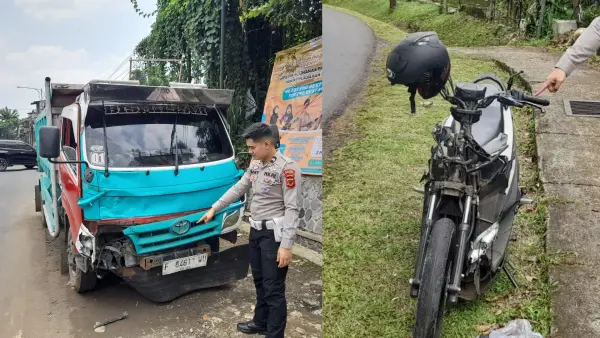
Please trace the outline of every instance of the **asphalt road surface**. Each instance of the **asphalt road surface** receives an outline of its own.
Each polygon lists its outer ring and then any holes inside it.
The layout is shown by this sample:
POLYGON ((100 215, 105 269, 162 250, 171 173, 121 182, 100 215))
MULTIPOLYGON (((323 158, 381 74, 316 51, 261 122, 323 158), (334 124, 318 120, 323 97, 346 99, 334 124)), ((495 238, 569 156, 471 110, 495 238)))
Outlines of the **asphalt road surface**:
MULTIPOLYGON (((34 170, 26 170, 21 167, 16 167, 0 173, 0 338, 22 338, 115 337, 130 338, 195 337, 241 337, 246 336, 235 331, 236 323, 252 317, 254 300, 254 287, 250 277, 228 286, 200 291, 185 295, 169 303, 159 304, 148 301, 116 277, 108 277, 100 281, 98 289, 80 296, 68 286, 68 276, 61 275, 59 269, 60 252, 56 241, 51 240, 42 227, 39 213, 35 212, 33 197, 35 183, 39 174, 34 170), (96 332, 94 324, 121 315, 125 310, 129 313, 129 318, 105 326, 103 332, 96 332)), ((285 337, 321 337, 321 272, 320 268, 295 256, 288 277, 287 289, 288 305, 288 326, 285 337)))
POLYGON ((358 88, 362 85, 369 62, 368 61, 375 50, 376 40, 373 32, 364 22, 350 15, 328 8, 323 8, 323 58, 324 70, 323 74, 324 80, 324 105, 323 109, 324 119, 329 119, 339 109, 344 109, 346 104, 351 102, 358 88))

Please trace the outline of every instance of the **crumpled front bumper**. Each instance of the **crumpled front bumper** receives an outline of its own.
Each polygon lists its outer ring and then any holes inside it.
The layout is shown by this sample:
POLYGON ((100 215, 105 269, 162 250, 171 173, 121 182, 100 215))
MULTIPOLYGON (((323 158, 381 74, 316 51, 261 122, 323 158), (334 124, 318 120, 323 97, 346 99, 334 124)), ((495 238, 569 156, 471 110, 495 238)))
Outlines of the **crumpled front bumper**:
MULTIPOLYGON (((113 272, 119 276, 145 297, 156 302, 167 302, 192 291, 224 285, 243 279, 249 274, 249 261, 248 256, 249 244, 235 246, 219 252, 212 253, 209 257, 206 266, 188 270, 162 276, 162 265, 147 270, 137 265, 133 267, 123 267, 113 272)), ((160 259, 165 260, 174 259, 169 254, 163 254, 160 259)), ((178 254, 178 258, 185 257, 178 254)))

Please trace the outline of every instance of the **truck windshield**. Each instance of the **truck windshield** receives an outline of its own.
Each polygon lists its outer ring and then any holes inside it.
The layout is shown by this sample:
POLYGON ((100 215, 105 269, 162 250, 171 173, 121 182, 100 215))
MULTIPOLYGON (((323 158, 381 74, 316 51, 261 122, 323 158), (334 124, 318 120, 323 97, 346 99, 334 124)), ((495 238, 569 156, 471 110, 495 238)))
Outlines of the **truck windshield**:
POLYGON ((156 113, 130 114, 106 114, 106 120, 107 152, 104 147, 103 112, 90 107, 86 118, 85 129, 85 137, 87 158, 91 165, 103 166, 108 153, 108 167, 151 167, 174 166, 177 150, 179 165, 187 165, 212 162, 233 157, 233 150, 223 123, 215 110, 209 108, 204 115, 196 114, 156 113))

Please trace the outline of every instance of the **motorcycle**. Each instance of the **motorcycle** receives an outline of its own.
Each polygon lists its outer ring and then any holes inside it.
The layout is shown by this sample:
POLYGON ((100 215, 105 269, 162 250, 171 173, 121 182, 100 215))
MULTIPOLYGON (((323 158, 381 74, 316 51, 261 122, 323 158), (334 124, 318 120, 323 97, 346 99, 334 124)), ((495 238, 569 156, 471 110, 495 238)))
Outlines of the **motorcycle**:
POLYGON ((519 163, 511 108, 528 105, 541 110, 550 104, 548 100, 528 95, 511 87, 517 74, 511 75, 506 86, 495 74, 482 74, 473 82, 457 83, 455 87, 450 79, 451 95, 447 87, 441 93, 442 97, 452 104, 449 117, 437 124, 432 133, 437 145, 432 147, 429 166, 420 182, 425 181, 424 188, 418 191, 424 195, 422 225, 417 259, 413 276, 410 280, 411 297, 417 298, 416 322, 413 338, 440 338, 446 303, 457 303, 459 298, 467 301, 475 299, 483 294, 503 270, 516 288, 516 281, 507 268, 507 249, 516 213, 521 205, 534 202, 523 198, 524 193, 519 186, 519 163))

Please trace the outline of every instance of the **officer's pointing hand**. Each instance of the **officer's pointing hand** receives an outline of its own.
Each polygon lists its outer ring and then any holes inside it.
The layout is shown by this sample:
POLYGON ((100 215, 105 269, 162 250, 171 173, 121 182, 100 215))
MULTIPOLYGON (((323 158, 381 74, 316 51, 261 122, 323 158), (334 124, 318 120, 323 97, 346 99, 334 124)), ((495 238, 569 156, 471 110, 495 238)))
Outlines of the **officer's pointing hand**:
POLYGON ((214 218, 215 210, 211 208, 208 212, 207 212, 198 220, 197 224, 207 223, 209 222, 214 218))
POLYGON ((542 87, 535 94, 536 97, 546 90, 548 90, 552 93, 556 93, 564 82, 566 78, 566 73, 562 69, 558 68, 554 68, 545 81, 542 87))
POLYGON ((279 248, 277 255, 277 262, 279 262, 278 268, 283 268, 289 265, 291 261, 292 255, 292 253, 290 249, 283 248, 279 248))

